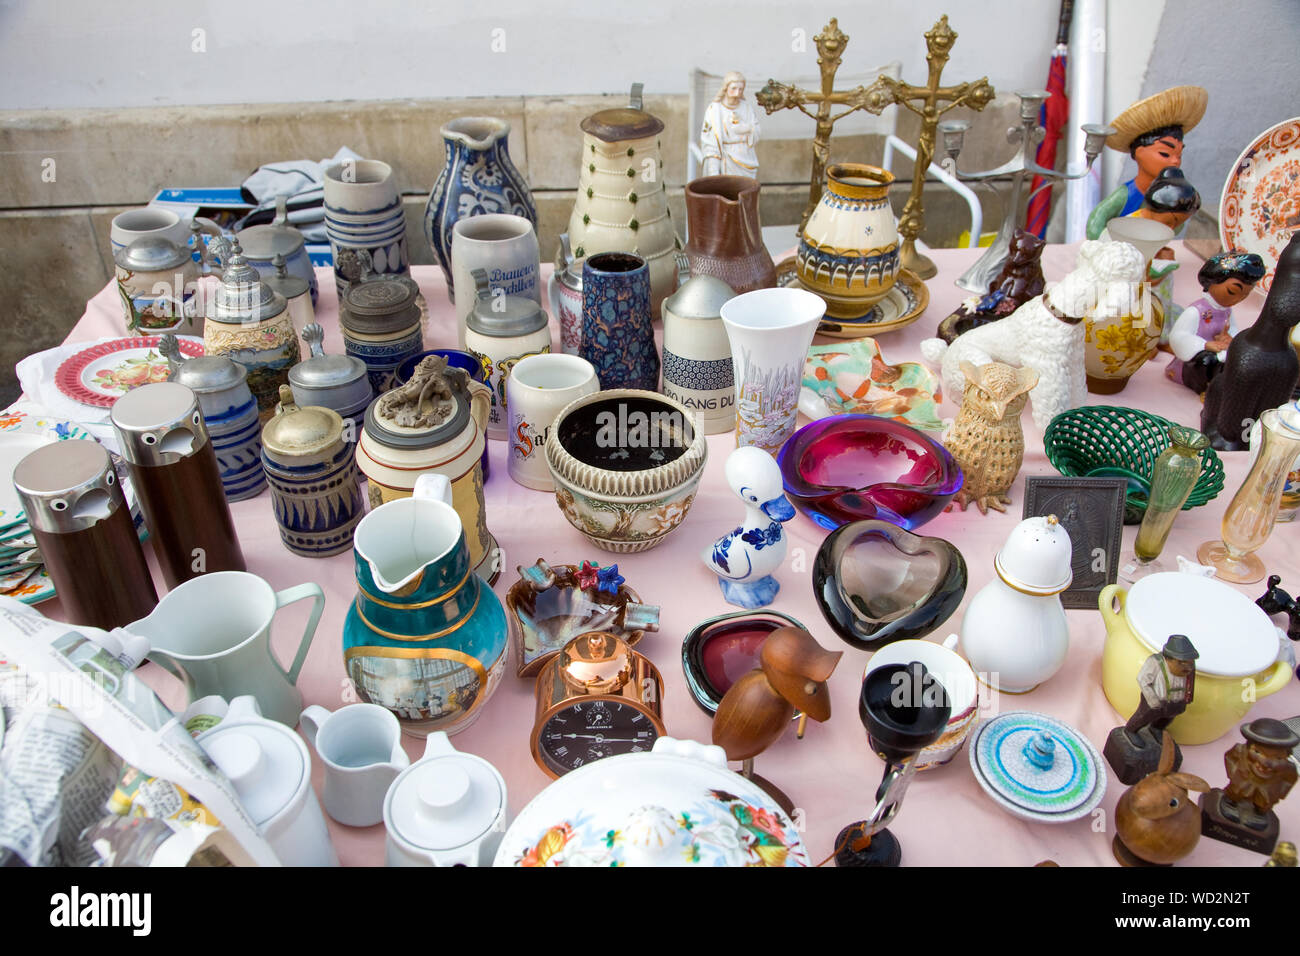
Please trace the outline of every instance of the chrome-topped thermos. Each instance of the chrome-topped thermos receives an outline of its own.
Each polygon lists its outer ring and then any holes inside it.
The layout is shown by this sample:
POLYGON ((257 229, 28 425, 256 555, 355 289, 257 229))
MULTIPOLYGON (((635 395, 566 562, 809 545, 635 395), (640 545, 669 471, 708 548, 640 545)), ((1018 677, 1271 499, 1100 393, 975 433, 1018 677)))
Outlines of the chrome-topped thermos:
POLYGON ((43 560, 54 583, 67 622, 111 630, 149 615, 158 600, 125 497, 106 448, 91 440, 65 440, 43 446, 25 456, 14 469, 13 481, 43 560))
POLYGON ((151 542, 169 589, 203 573, 214 571, 245 571, 246 567, 221 481, 216 456, 193 390, 177 383, 163 382, 143 386, 126 393, 112 405, 111 418, 149 529, 151 542))

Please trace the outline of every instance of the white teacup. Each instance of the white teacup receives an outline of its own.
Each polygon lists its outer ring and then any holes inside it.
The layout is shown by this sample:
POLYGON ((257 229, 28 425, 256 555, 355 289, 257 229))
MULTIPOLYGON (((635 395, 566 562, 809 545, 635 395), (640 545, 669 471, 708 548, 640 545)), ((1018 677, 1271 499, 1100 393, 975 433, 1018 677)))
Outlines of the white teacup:
MULTIPOLYGON (((191 232, 189 220, 184 220, 171 210, 154 207, 146 207, 126 211, 113 218, 110 229, 110 243, 115 253, 136 240, 147 237, 158 237, 165 238, 184 249, 188 244, 191 232)), ((216 236, 221 235, 220 227, 213 221, 200 217, 195 219, 204 233, 216 236)))
POLYGON ((507 382, 508 435, 510 446, 508 468, 511 479, 526 487, 543 491, 553 491, 553 480, 546 461, 545 446, 556 416, 564 407, 577 398, 599 391, 599 379, 592 363, 578 356, 559 353, 528 356, 514 365, 507 382))
POLYGON ((386 708, 368 703, 356 703, 332 712, 318 705, 309 706, 301 713, 300 724, 303 734, 315 748, 325 768, 322 802, 327 813, 339 823, 366 828, 382 821, 385 795, 392 782, 411 762, 401 745, 400 725, 394 714, 386 708))
POLYGON ((924 640, 903 640, 888 644, 875 652, 868 663, 863 677, 875 669, 890 664, 908 664, 918 660, 943 686, 949 698, 951 713, 945 731, 938 740, 921 751, 917 763, 918 770, 946 764, 958 754, 977 721, 979 708, 977 682, 974 672, 968 662, 953 650, 959 639, 954 633, 942 645, 924 640))

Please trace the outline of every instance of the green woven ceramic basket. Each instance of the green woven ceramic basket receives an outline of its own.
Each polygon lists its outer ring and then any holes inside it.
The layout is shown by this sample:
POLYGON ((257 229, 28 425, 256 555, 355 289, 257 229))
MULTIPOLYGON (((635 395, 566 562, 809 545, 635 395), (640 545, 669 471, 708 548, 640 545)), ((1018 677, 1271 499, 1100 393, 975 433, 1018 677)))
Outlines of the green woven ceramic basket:
MULTIPOLYGON (((1168 430, 1173 423, 1159 416, 1131 408, 1107 406, 1087 406, 1059 414, 1049 424, 1043 437, 1047 458, 1061 474, 1069 477, 1102 476, 1106 475, 1128 477, 1130 486, 1126 501, 1124 524, 1139 524, 1147 507, 1147 493, 1156 460, 1169 445, 1168 430)), ((1201 474, 1183 510, 1202 505, 1216 497, 1223 488, 1224 472, 1222 462, 1211 447, 1201 453, 1201 474)))

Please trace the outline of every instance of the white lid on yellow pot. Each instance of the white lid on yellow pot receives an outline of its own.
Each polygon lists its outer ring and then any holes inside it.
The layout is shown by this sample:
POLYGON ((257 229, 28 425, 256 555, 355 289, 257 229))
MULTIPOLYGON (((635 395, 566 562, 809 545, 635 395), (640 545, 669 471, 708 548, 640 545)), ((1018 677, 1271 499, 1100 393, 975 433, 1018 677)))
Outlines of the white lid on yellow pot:
POLYGON ((1186 635, 1199 653, 1196 663, 1197 673, 1225 677, 1242 677, 1258 674, 1272 665, 1277 658, 1279 647, 1276 631, 1269 617, 1246 596, 1232 587, 1217 580, 1178 572, 1153 574, 1141 579, 1129 590, 1125 602, 1124 614, 1135 636, 1152 651, 1159 651, 1171 634, 1186 635))

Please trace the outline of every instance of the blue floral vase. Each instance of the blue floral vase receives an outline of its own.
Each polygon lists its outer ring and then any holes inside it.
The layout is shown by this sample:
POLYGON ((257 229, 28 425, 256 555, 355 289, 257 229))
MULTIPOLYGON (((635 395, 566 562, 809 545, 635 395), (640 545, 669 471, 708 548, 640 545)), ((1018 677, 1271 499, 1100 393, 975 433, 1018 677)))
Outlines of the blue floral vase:
POLYGON ((528 184, 511 160, 508 151, 509 122, 494 117, 460 117, 441 127, 446 153, 445 165, 434 186, 425 210, 424 233, 446 278, 449 294, 452 287, 451 258, 453 225, 460 219, 490 213, 512 214, 526 218, 536 227, 538 217, 528 184))
POLYGON ((592 255, 585 260, 583 268, 583 304, 582 337, 579 354, 595 366, 602 389, 628 388, 658 391, 660 360, 655 342, 652 322, 650 276, 646 260, 636 254, 611 252, 592 255))

